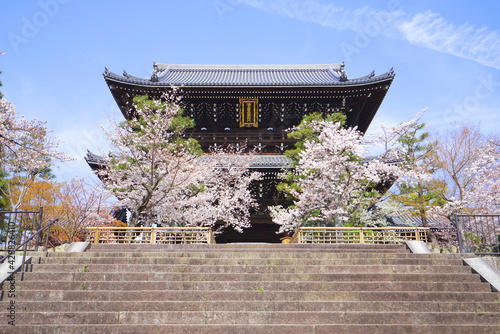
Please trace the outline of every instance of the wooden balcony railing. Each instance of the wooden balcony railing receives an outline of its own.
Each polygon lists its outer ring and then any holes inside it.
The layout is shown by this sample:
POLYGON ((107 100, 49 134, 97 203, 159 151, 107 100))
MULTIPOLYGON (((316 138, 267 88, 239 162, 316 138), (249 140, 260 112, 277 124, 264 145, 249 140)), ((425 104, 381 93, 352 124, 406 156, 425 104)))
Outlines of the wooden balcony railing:
POLYGON ((427 236, 428 228, 414 227, 385 227, 381 228, 361 227, 300 227, 294 234, 290 243, 349 243, 372 244, 401 244, 407 241, 427 241, 427 236))
POLYGON ((153 244, 198 244, 202 243, 211 244, 215 244, 215 239, 211 227, 124 227, 88 227, 87 241, 97 244, 100 243, 130 243, 153 244))

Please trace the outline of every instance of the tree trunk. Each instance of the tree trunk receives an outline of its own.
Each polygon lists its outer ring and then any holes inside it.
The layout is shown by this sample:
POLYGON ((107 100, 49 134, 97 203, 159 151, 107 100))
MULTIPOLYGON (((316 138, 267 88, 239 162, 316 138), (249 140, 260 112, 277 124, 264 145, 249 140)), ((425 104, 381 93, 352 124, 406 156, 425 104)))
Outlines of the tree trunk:
POLYGON ((127 223, 127 227, 136 227, 136 226, 138 222, 139 216, 139 212, 135 207, 131 212, 130 218, 128 222, 127 223))

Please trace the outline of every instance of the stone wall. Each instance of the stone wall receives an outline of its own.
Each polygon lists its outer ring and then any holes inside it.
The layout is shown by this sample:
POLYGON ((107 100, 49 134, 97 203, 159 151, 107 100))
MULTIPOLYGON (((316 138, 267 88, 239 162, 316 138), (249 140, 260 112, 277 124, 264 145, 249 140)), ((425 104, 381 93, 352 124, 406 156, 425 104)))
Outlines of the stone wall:
MULTIPOLYGON (((435 245, 427 242, 427 246, 431 252, 432 253, 459 253, 459 249, 458 246, 451 245, 447 246, 443 246, 435 245)), ((483 260, 484 259, 494 267, 500 270, 500 256, 482 256, 483 260)))
POLYGON ((498 256, 486 256, 482 258, 485 260, 494 267, 499 270, 500 270, 500 257, 498 256))
POLYGON ((429 243, 427 243, 427 246, 431 252, 432 253, 459 253, 459 249, 458 246, 452 245, 444 246, 440 246, 435 244, 429 243))

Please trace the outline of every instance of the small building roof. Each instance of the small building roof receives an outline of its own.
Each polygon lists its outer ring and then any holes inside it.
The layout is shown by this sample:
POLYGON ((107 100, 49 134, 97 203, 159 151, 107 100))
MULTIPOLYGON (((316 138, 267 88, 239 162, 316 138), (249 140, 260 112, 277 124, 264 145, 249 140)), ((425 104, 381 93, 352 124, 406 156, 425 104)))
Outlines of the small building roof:
MULTIPOLYGON (((251 160, 249 168, 256 169, 272 169, 291 168, 292 164, 291 160, 287 157, 283 155, 254 155, 256 156, 251 156, 251 160)), ((87 150, 87 155, 85 159, 90 166, 96 168, 100 166, 104 166, 105 162, 104 158, 101 156, 93 153, 87 150)), ((203 156, 206 159, 221 159, 221 155, 213 155, 207 154, 203 156)), ((225 157, 228 159, 238 159, 239 155, 232 155, 230 154, 225 157)), ((242 159, 247 159, 249 155, 243 155, 242 159)))
MULTIPOLYGON (((423 227, 422 220, 421 216, 415 216, 411 214, 399 214, 388 217, 389 224, 390 226, 411 227, 423 227)), ((454 228, 454 223, 447 218, 443 216, 427 216, 428 225, 432 228, 454 228)))
POLYGON ((249 163, 248 168, 253 169, 288 169, 292 168, 292 162, 289 158, 284 155, 273 154, 269 155, 260 155, 244 154, 244 153, 239 155, 229 154, 226 155, 222 154, 218 154, 214 155, 210 154, 205 154, 203 158, 213 162, 214 160, 218 165, 220 160, 220 166, 224 167, 233 163, 238 164, 238 159, 249 163))
POLYGON ((250 168, 292 168, 292 161, 287 157, 283 155, 257 155, 252 161, 250 168))
POLYGON ((356 85, 375 82, 395 77, 392 69, 387 72, 377 76, 373 72, 363 77, 351 79, 348 78, 344 69, 344 62, 341 63, 312 65, 183 65, 154 63, 154 68, 150 78, 142 78, 130 75, 124 71, 123 75, 118 75, 106 69, 104 75, 105 79, 139 85, 156 86, 283 86, 335 86, 356 85))

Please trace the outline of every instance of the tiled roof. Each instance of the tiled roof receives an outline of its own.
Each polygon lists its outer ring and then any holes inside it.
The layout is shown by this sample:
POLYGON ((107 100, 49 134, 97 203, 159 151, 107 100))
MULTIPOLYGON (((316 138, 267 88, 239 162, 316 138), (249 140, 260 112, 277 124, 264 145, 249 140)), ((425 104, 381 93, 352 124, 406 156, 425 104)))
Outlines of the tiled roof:
POLYGON ((99 164, 103 164, 104 162, 104 160, 102 156, 98 155, 87 150, 87 155, 84 157, 85 159, 88 163, 99 164))
MULTIPOLYGON (((402 214, 398 215, 394 215, 387 218, 390 222, 390 226, 399 226, 403 227, 407 226, 414 227, 423 227, 422 220, 420 216, 414 216, 410 214, 402 214)), ((427 218, 428 223, 431 228, 453 228, 454 224, 448 218, 441 216, 432 216, 427 218)))
POLYGON ((343 63, 315 65, 179 65, 154 63, 154 68, 151 78, 141 78, 132 76, 125 72, 122 76, 106 70, 104 74, 106 79, 141 85, 164 86, 280 86, 339 86, 360 84, 374 82, 394 77, 393 69, 376 77, 374 72, 364 77, 349 79, 345 72, 343 63))
POLYGON ((283 155, 261 155, 257 156, 253 159, 250 168, 292 168, 292 163, 290 159, 283 155))
MULTIPOLYGON (((269 169, 292 168, 292 163, 290 159, 283 155, 255 155, 250 157, 249 168, 269 169)), ((237 163, 239 158, 245 160, 243 161, 248 161, 249 155, 244 154, 240 155, 235 155, 231 154, 227 155, 215 155, 205 154, 202 159, 210 160, 215 159, 216 163, 220 161, 220 166, 226 166, 232 163, 237 163)))
MULTIPOLYGON (((291 168, 292 164, 290 159, 283 155, 257 155, 252 158, 249 168, 291 168)), ((93 153, 87 150, 87 155, 84 159, 90 164, 100 165, 104 164, 104 160, 102 156, 93 153)), ((203 157, 206 159, 220 159, 222 156, 213 156, 208 154, 203 157)), ((227 158, 230 159, 237 159, 238 155, 228 155, 227 158)), ((249 156, 243 155, 243 158, 247 158, 249 156)))

